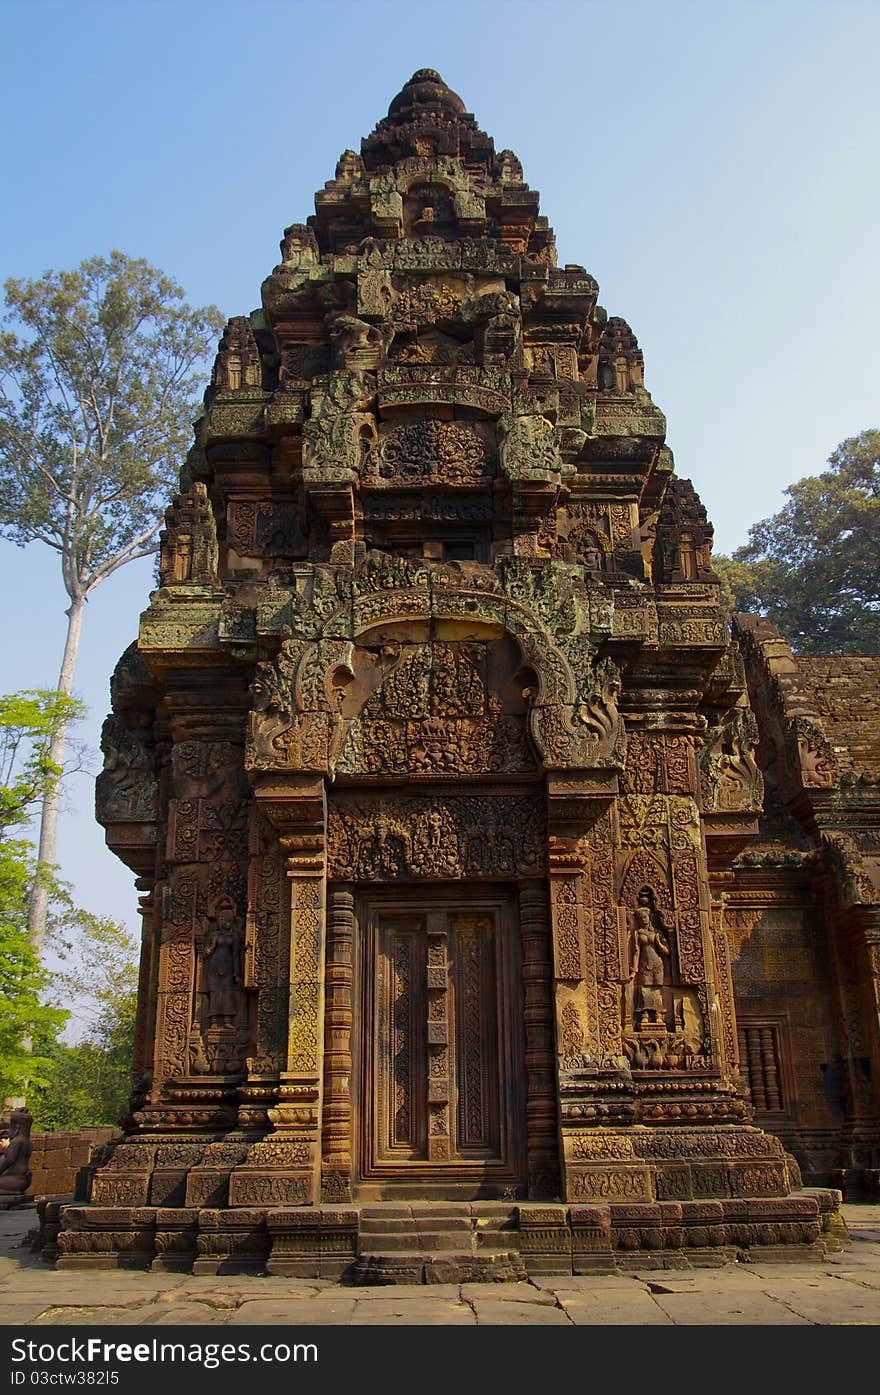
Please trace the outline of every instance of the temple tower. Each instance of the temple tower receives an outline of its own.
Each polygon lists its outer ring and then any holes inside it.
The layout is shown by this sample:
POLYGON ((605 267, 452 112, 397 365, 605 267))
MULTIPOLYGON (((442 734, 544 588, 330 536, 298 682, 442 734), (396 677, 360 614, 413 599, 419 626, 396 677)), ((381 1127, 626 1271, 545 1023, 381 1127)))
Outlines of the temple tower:
POLYGON ((162 540, 161 582, 116 673, 97 805, 110 845, 139 876, 144 918, 136 1092, 128 1137, 94 1179, 90 1206, 65 1210, 59 1240, 65 1263, 265 1264, 277 1272, 338 1273, 371 1267, 362 1224, 365 1208, 446 1201, 475 1219, 481 1204, 507 1211, 527 1266, 596 1267, 622 1253, 816 1243, 830 1197, 791 1191, 793 1174, 780 1142, 754 1126, 738 1069, 732 986, 721 908, 731 861, 754 833, 762 794, 743 670, 720 610, 707 515, 689 482, 677 479, 635 334, 597 303, 598 283, 580 266, 557 267, 553 234, 513 152, 500 151, 433 70, 411 77, 358 153, 345 151, 307 223, 288 227, 257 312, 229 321, 162 540))

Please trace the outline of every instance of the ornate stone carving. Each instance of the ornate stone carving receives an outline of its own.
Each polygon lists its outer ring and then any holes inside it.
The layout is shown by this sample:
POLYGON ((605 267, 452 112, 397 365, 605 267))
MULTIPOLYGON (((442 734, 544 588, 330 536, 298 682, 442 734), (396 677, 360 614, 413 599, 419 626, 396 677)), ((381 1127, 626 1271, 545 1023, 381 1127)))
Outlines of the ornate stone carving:
POLYGON ((757 725, 751 710, 741 707, 730 710, 711 732, 700 760, 700 773, 702 804, 704 812, 761 812, 763 796, 763 780, 755 759, 757 725))
POLYGON ((254 1266, 322 1278, 360 1254, 358 1203, 406 1186, 501 1200, 567 1198, 520 1217, 524 1253, 579 1268, 616 1250, 674 1251, 737 1242, 751 1226, 763 1244, 806 1226, 778 1143, 745 1124, 749 1109, 736 1069, 735 991, 746 1004, 778 992, 800 1051, 798 1148, 825 1130, 825 1176, 851 1159, 868 1172, 880 1164, 875 1085, 858 1063, 879 1055, 880 954, 871 922, 879 864, 870 742, 848 753, 830 674, 813 673, 826 698, 812 700, 808 669, 756 620, 745 672, 732 650, 710 558, 711 526, 690 484, 676 480, 634 332, 596 304, 598 285, 579 265, 557 266, 553 234, 513 154, 500 153, 435 72, 420 70, 356 154, 345 151, 309 222, 288 227, 259 312, 229 322, 162 541, 161 584, 115 677, 96 801, 111 838, 146 890, 138 1035, 139 1083, 128 1141, 95 1178, 94 1205, 66 1218, 57 1241, 66 1261, 254 1266), (814 1004, 809 1053, 792 1005, 814 1004), (762 819, 755 857, 735 850, 762 819), (758 756, 745 678, 762 721, 758 756), (819 934, 819 893, 836 933, 819 934))
POLYGON ((484 438, 473 426, 429 419, 423 422, 404 424, 381 436, 377 450, 365 463, 362 479, 364 485, 382 484, 403 487, 441 483, 445 485, 472 485, 485 482, 491 475, 489 452, 484 438))
POLYGON ((384 646, 381 657, 382 683, 348 725, 335 766, 337 775, 357 772, 386 775, 438 776, 460 773, 507 773, 531 769, 535 765, 527 738, 524 714, 505 714, 502 696, 490 684, 488 668, 494 657, 491 647, 479 642, 451 643, 436 641, 414 646, 384 646))
POLYGON ((303 428, 303 480, 315 486, 353 483, 376 440, 376 423, 370 411, 371 396, 369 379, 341 370, 331 375, 325 391, 313 399, 312 415, 303 428))
POLYGON ((606 660, 595 668, 595 685, 584 703, 568 706, 534 706, 530 715, 530 731, 545 765, 549 769, 617 766, 622 762, 624 747, 623 727, 616 702, 621 689, 619 672, 613 663, 606 660))
POLYGON ((545 417, 539 415, 523 416, 504 418, 502 425, 503 432, 500 449, 500 463, 502 471, 509 480, 516 482, 551 482, 559 476, 562 466, 553 426, 545 417))
POLYGON ((807 788, 824 789, 834 785, 836 778, 834 755, 830 745, 820 726, 806 717, 797 716, 794 721, 794 725, 803 783, 807 788))
POLYGON ((301 557, 306 555, 305 541, 302 534, 296 505, 270 501, 243 501, 230 504, 228 512, 229 526, 228 539, 239 557, 261 556, 267 559, 301 557))
POLYGON ((240 933, 235 921, 235 905, 231 898, 222 898, 216 905, 202 949, 203 983, 207 999, 206 1014, 209 1027, 233 1027, 240 1008, 243 973, 242 946, 240 933))
POLYGON ((610 317, 601 336, 599 352, 599 385, 602 389, 619 394, 630 393, 644 387, 644 360, 636 338, 626 321, 619 317, 610 317))
POLYGON ((213 586, 218 582, 218 544, 215 518, 205 484, 198 480, 190 488, 188 494, 175 496, 173 504, 166 510, 165 528, 160 535, 160 577, 163 585, 190 582, 213 586))
POLYGON ((121 822, 153 822, 158 816, 158 788, 155 770, 155 756, 149 736, 143 728, 134 728, 120 717, 110 716, 104 722, 101 735, 101 749, 104 755, 104 767, 96 782, 96 816, 102 824, 121 822))
POLYGON ((669 483, 659 517, 654 546, 654 575, 656 580, 663 582, 691 581, 695 582, 718 581, 711 565, 712 525, 708 522, 706 510, 689 480, 673 478, 669 483))
POLYGON ((630 939, 630 979, 634 987, 633 1006, 633 1019, 638 1030, 663 1025, 666 1011, 663 989, 667 976, 666 963, 669 959, 670 951, 667 937, 656 921, 656 915, 648 904, 641 904, 633 911, 630 939))
POLYGON ((233 392, 243 389, 260 389, 262 385, 262 368, 258 347, 249 318, 237 315, 228 321, 220 342, 212 373, 212 387, 223 392, 233 392))
POLYGON ((372 325, 364 321, 348 315, 335 316, 332 323, 330 336, 336 367, 354 374, 360 374, 374 370, 381 366, 393 335, 393 328, 388 325, 372 325))
POLYGON ((375 881, 416 880, 444 880, 477 876, 539 875, 546 863, 543 839, 544 820, 538 802, 529 796, 457 796, 439 800, 409 797, 398 802, 341 800, 329 809, 328 855, 330 874, 343 880, 375 881))

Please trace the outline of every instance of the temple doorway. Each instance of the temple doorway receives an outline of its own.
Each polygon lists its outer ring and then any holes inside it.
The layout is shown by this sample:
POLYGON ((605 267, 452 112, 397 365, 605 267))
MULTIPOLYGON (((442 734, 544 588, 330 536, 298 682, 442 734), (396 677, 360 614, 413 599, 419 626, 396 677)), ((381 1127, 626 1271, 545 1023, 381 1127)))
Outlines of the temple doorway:
POLYGON ((358 999, 356 1135, 358 1139, 357 1190, 362 1198, 407 1196, 415 1192, 452 1198, 525 1196, 525 1101, 521 952, 514 895, 487 891, 485 884, 469 895, 466 887, 360 898, 358 913, 358 999))

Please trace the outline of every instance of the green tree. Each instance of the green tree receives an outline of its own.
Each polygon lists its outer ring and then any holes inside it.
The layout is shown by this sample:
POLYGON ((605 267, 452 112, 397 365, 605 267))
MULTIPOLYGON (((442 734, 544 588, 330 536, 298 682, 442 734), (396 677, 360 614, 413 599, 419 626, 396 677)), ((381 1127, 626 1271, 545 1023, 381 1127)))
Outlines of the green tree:
MULTIPOLYGON (((58 683, 60 693, 71 694, 86 601, 90 593, 123 565, 156 551, 163 503, 174 487, 209 349, 223 325, 217 309, 186 306, 181 288, 146 262, 113 251, 108 258, 93 257, 72 271, 50 271, 35 280, 8 280, 5 287, 5 329, 0 335, 0 535, 22 546, 39 540, 58 553, 67 598, 67 630, 58 683)), ((43 799, 38 857, 41 867, 55 863, 58 787, 49 787, 43 799)), ((34 880, 29 911, 29 933, 39 951, 45 931, 48 903, 45 878, 34 880)), ((67 726, 62 721, 55 729, 50 755, 55 765, 62 765, 67 726)))
MULTIPOLYGON (((0 696, 0 1090, 4 1098, 20 1096, 29 1084, 47 1081, 50 1064, 46 1050, 31 1049, 35 1040, 49 1047, 66 1019, 66 1012, 45 1002, 48 981, 28 932, 28 904, 36 869, 31 845, 19 834, 48 790, 57 788, 63 773, 52 757, 53 737, 60 723, 68 723, 80 713, 81 705, 66 695, 36 690, 0 696)), ((63 895, 49 868, 41 869, 49 907, 63 895)))
POLYGON ((797 481, 785 491, 789 501, 780 512, 750 528, 748 542, 730 557, 712 559, 722 579, 722 598, 733 610, 756 610, 765 613, 798 652, 819 654, 880 652, 880 430, 867 430, 842 442, 829 458, 826 472, 797 481))
POLYGON ((74 1129, 89 1125, 118 1124, 127 1109, 131 1090, 131 1070, 137 998, 137 946, 132 936, 114 920, 80 911, 71 911, 65 928, 74 934, 74 947, 67 967, 56 976, 55 987, 69 1005, 72 1020, 83 1035, 74 1045, 57 1039, 47 1045, 48 1065, 39 1088, 31 1092, 30 1105, 39 1129, 74 1129))
POLYGON ((28 896, 34 869, 30 845, 21 840, 4 839, 0 844, 0 1095, 2 1099, 23 1097, 29 1085, 46 1083, 51 1066, 47 1050, 33 1049, 34 1040, 49 1046, 65 1023, 67 1012, 47 1004, 45 998, 48 979, 30 940, 27 923, 28 896))
POLYGON ((48 690, 26 690, 0 696, 0 843, 12 828, 26 824, 48 790, 57 788, 64 772, 52 755, 55 735, 60 725, 67 727, 84 712, 83 705, 68 695, 48 690))

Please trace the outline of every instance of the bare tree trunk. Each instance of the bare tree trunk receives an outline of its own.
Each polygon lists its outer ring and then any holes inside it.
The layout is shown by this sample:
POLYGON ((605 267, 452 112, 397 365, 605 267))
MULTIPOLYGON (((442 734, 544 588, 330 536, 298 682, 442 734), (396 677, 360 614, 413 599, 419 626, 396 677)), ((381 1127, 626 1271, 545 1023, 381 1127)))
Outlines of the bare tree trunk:
MULTIPOLYGON (((30 899, 28 915, 28 929, 31 942, 40 957, 45 936, 49 902, 48 888, 39 873, 50 870, 55 862, 57 826, 60 803, 61 783, 60 778, 49 787, 42 804, 37 873, 30 899)), ((81 596, 72 601, 67 611, 68 625, 63 657, 58 682, 58 690, 67 696, 71 694, 81 635, 85 597, 81 596)), ((49 749, 49 759, 60 768, 63 762, 67 731, 67 722, 60 722, 54 734, 49 749)))

